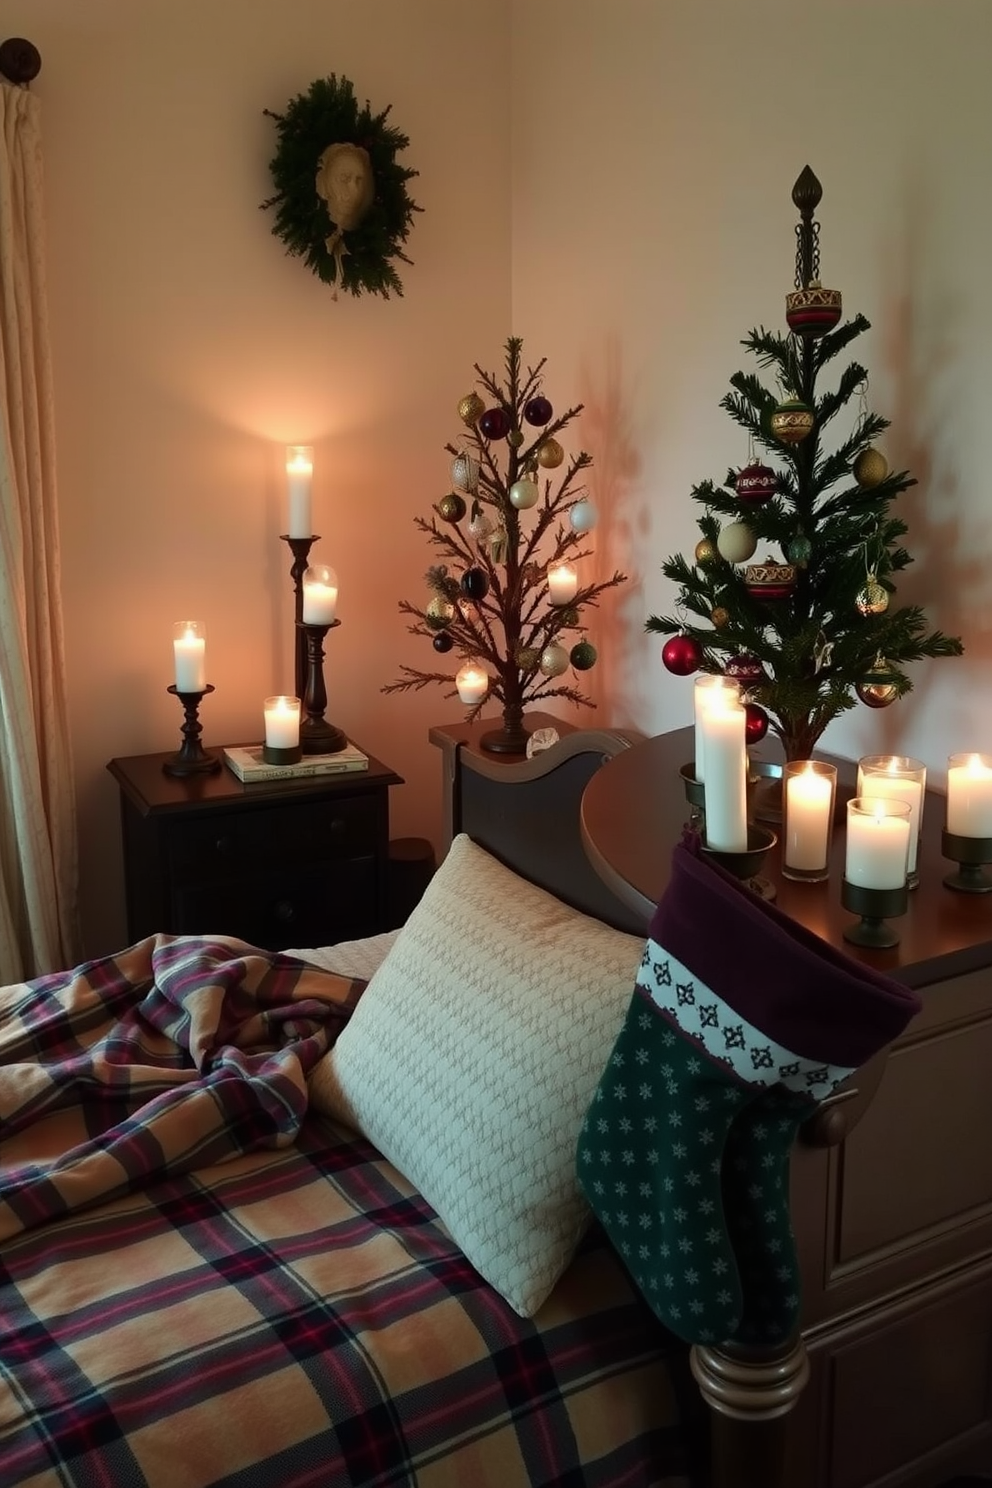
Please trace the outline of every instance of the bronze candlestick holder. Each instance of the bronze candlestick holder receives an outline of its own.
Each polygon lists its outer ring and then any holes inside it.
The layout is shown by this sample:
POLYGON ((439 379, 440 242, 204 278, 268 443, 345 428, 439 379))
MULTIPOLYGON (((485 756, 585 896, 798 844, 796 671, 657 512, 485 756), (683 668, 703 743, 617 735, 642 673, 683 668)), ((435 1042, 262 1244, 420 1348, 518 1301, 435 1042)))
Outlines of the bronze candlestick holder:
POLYGON ((986 865, 992 863, 992 837, 970 837, 948 832, 945 827, 942 831, 942 856, 959 864, 958 868, 944 877, 944 885, 958 892, 982 894, 992 892, 992 878, 986 871, 986 865))
POLYGON ((683 783, 685 796, 690 808, 688 824, 692 829, 699 831, 700 835, 704 835, 705 807, 705 794, 703 782, 696 778, 695 763, 691 761, 680 768, 679 773, 683 783))
POLYGON ((302 696, 306 717, 302 720, 300 730, 300 745, 304 755, 334 753, 346 748, 347 738, 343 731, 325 720, 324 713, 327 703, 327 697, 323 671, 323 640, 328 631, 340 625, 340 621, 336 619, 326 624, 298 623, 297 633, 302 635, 307 664, 306 669, 306 681, 302 696))
POLYGON ((843 938, 851 944, 877 949, 889 949, 899 944, 900 937, 885 921, 889 918, 905 914, 908 906, 908 886, 905 882, 897 888, 877 889, 855 884, 845 877, 842 882, 841 902, 844 908, 860 916, 859 922, 843 929, 843 938))
POLYGON ((303 608, 303 577, 307 569, 310 549, 320 538, 316 533, 308 537, 294 537, 283 533, 280 538, 289 545, 294 560, 290 570, 294 588, 294 621, 296 626, 295 641, 295 695, 302 699, 305 691, 308 661, 306 639, 301 631, 303 608))
POLYGON ((162 769, 167 775, 178 777, 215 772, 221 768, 220 757, 204 750, 200 743, 201 726, 198 716, 199 705, 202 698, 216 689, 211 685, 206 685, 203 691, 189 692, 179 691, 174 684, 167 688, 168 692, 178 697, 184 708, 185 720, 182 728, 183 742, 180 750, 163 762, 162 769))
POLYGON ((776 895, 775 886, 759 873, 768 852, 778 841, 777 835, 768 828, 755 824, 749 824, 747 828, 747 848, 737 851, 709 848, 705 842, 705 833, 701 845, 701 851, 743 882, 746 887, 768 902, 774 902, 776 895))

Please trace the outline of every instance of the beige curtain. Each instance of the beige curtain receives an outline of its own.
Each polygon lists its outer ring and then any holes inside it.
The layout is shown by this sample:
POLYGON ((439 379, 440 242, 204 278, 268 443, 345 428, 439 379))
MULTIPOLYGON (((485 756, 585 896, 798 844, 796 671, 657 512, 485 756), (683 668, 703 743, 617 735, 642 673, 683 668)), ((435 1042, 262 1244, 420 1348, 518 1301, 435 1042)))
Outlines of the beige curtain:
POLYGON ((45 293, 39 100, 24 88, 3 84, 0 88, 0 589, 0 983, 5 984, 75 964, 78 959, 76 821, 65 690, 56 499, 52 386, 45 293))

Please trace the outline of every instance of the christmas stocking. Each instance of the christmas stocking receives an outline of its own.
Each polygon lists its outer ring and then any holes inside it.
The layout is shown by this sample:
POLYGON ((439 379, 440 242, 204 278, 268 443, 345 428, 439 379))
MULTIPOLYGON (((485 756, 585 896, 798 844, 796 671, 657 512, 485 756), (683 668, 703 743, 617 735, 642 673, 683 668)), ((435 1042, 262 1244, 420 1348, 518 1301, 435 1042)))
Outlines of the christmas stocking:
POLYGON ((751 1288, 771 1283, 790 1299, 799 1287, 793 1259, 785 1282, 761 1251, 766 1241, 790 1241, 786 1155, 799 1120, 870 1056, 897 1036, 920 1006, 914 993, 829 947, 698 853, 698 842, 688 838, 673 853, 671 878, 653 918, 628 1013, 579 1134, 578 1182, 653 1310, 673 1332, 690 1343, 729 1340, 755 1314, 751 1288), (790 1121, 791 1133, 781 1131, 772 1182, 765 1191, 765 1153, 758 1136, 769 1110, 790 1121), (739 1224, 757 1226, 739 1264, 739 1224), (734 1178, 724 1193, 727 1146, 733 1146, 734 1178))

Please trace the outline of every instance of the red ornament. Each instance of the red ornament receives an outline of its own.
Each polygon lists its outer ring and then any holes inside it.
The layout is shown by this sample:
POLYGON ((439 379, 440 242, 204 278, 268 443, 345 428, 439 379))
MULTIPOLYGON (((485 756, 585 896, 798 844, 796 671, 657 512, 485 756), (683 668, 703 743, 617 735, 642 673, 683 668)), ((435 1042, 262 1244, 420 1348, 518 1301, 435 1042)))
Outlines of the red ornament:
POLYGON ((837 324, 842 312, 842 296, 840 291, 823 288, 815 279, 804 288, 795 290, 786 294, 786 319, 790 329, 799 334, 815 338, 820 336, 837 324))
POLYGON ((745 706, 745 739, 747 744, 754 744, 760 742, 768 732, 769 720, 766 711, 759 705, 749 701, 745 706))
POLYGON ((505 438, 510 429, 510 420, 505 410, 498 406, 486 410, 480 417, 478 421, 478 428, 485 438, 489 440, 496 440, 505 438))
POLYGON ((553 415, 552 405, 546 397, 539 395, 528 400, 523 409, 524 418, 532 425, 542 427, 549 423, 553 415))
POLYGON ((726 665, 725 673, 729 678, 738 681, 743 691, 761 684, 767 680, 763 665, 755 656, 743 654, 730 660, 726 665))
POLYGON ((770 499, 778 491, 778 477, 775 471, 760 462, 755 461, 737 473, 735 481, 735 490, 738 497, 743 503, 750 505, 759 505, 770 499))
POLYGON ((666 668, 675 675, 686 676, 698 670, 703 658, 703 648, 696 639, 688 635, 680 634, 669 639, 662 648, 662 659, 666 668))

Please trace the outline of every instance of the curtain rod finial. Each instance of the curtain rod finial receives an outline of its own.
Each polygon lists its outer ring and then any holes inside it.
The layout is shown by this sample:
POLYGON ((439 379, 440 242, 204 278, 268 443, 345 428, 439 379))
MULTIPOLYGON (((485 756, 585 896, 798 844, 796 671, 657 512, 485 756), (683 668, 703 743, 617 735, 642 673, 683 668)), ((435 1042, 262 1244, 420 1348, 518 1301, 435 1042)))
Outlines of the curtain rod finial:
POLYGON ((41 68, 41 59, 40 54, 33 44, 22 38, 9 38, 0 43, 0 71, 12 84, 27 85, 36 78, 41 68))

